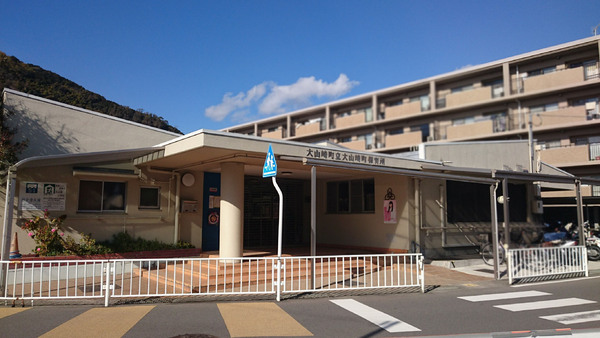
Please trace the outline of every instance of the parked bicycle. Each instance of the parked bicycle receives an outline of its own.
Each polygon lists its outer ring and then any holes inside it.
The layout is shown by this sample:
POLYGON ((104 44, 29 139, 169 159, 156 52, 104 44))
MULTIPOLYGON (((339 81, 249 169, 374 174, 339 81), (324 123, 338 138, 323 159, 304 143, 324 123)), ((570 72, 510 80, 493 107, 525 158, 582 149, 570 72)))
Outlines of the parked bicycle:
MULTIPOLYGON (((485 264, 492 266, 494 263, 494 255, 493 244, 489 242, 481 243, 480 254, 485 264)), ((504 264, 506 255, 503 242, 501 237, 498 242, 499 252, 499 264, 504 264)))

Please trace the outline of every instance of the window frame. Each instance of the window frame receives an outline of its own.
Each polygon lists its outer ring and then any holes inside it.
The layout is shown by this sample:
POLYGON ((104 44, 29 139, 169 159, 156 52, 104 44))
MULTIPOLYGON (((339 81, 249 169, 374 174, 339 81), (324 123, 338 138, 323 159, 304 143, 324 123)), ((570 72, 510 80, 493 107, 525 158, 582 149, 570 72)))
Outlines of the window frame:
POLYGON ((338 181, 329 181, 326 185, 326 213, 331 214, 370 214, 375 213, 374 178, 358 179, 338 181))
MULTIPOLYGON (((127 181, 115 181, 93 180, 79 180, 77 212, 82 213, 126 213, 127 209, 127 181), (101 184, 99 194, 96 198, 100 204, 99 209, 92 209, 82 208, 82 198, 86 198, 86 196, 82 196, 82 185, 87 185, 88 190, 93 183, 97 184, 101 184), (116 196, 122 198, 122 206, 117 209, 112 209, 106 208, 107 203, 110 198, 114 198, 116 196), (107 185, 113 185, 121 187, 120 190, 121 194, 107 195, 107 185)), ((89 190, 85 192, 88 193, 98 193, 98 190, 93 191, 89 190)), ((87 198, 93 198, 93 195, 88 195, 87 198)))
POLYGON ((161 191, 160 187, 154 186, 140 186, 140 196, 138 204, 138 209, 143 210, 160 210, 161 206, 161 191), (156 192, 156 204, 152 205, 142 205, 142 191, 145 190, 155 190, 156 192))

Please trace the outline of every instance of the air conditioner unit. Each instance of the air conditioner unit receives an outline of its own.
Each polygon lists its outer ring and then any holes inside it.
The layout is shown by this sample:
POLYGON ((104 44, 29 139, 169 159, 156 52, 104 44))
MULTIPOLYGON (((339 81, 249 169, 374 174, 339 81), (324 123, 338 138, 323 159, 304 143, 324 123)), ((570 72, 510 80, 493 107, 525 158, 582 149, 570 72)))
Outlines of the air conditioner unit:
POLYGON ((434 141, 434 137, 432 136, 427 136, 427 142, 429 142, 434 141))

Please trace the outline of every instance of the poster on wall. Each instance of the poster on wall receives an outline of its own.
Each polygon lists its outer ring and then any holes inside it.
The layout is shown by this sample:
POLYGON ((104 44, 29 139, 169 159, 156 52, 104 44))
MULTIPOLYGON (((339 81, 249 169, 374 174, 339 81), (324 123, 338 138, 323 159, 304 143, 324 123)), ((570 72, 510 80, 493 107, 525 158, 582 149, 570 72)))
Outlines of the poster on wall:
POLYGON ((396 201, 394 200, 384 200, 383 211, 384 209, 384 223, 396 223, 396 201))
POLYGON ((19 204, 20 210, 37 210, 60 211, 64 211, 66 202, 66 183, 29 182, 24 182, 20 185, 19 204))

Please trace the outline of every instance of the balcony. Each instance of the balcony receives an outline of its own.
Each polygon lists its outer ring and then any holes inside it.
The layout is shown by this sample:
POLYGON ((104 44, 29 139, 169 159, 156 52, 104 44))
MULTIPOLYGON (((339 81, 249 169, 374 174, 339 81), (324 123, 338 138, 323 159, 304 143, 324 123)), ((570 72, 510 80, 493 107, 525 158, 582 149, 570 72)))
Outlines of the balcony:
POLYGON ((365 118, 364 113, 356 113, 358 114, 354 114, 336 118, 335 121, 335 127, 337 128, 341 128, 355 126, 363 124, 365 122, 365 118))
POLYGON ((475 137, 480 136, 487 136, 493 134, 494 130, 494 120, 488 120, 467 124, 451 126, 448 126, 446 130, 446 139, 450 140, 475 137))
POLYGON ((583 67, 567 69, 546 74, 529 77, 522 79, 522 88, 524 93, 535 91, 572 84, 584 81, 584 72, 583 67))
POLYGON ((365 150, 366 148, 366 143, 364 139, 360 139, 362 140, 356 140, 348 142, 340 143, 341 146, 351 149, 356 150, 365 150))
POLYGON ((280 127, 273 131, 271 131, 263 130, 261 134, 262 137, 276 139, 283 139, 283 129, 284 128, 280 127))
POLYGON ((300 136, 316 134, 316 133, 320 132, 320 122, 315 122, 311 123, 308 123, 296 126, 295 135, 296 136, 300 136))
POLYGON ((385 118, 388 119, 398 118, 399 117, 412 115, 421 112, 421 101, 414 101, 403 104, 391 106, 385 108, 385 118))
POLYGON ((422 144, 422 131, 415 131, 415 132, 411 132, 400 134, 390 135, 386 135, 385 140, 385 148, 396 148, 409 147, 415 145, 422 144))
MULTIPOLYGON (((576 195, 574 188, 573 190, 567 190, 547 191, 543 191, 542 194, 542 198, 566 198, 575 197, 576 195)), ((581 195, 582 197, 586 197, 597 196, 594 194, 593 187, 591 186, 581 186, 581 195)))
POLYGON ((445 100, 445 107, 452 107, 459 106, 482 101, 490 100, 492 97, 492 91, 491 87, 485 86, 486 87, 475 88, 477 89, 467 90, 463 91, 446 95, 445 100))
POLYGON ((590 145, 580 145, 565 147, 546 149, 540 151, 540 160, 546 163, 557 166, 572 164, 580 164, 592 161, 600 161, 600 144, 592 144, 590 145))
POLYGON ((583 122, 587 120, 587 115, 585 106, 581 106, 569 107, 567 108, 544 112, 535 115, 533 119, 533 130, 540 128, 558 124, 567 124, 577 122, 583 122))

